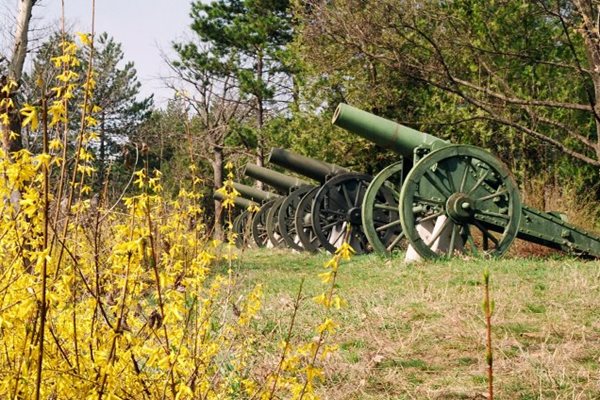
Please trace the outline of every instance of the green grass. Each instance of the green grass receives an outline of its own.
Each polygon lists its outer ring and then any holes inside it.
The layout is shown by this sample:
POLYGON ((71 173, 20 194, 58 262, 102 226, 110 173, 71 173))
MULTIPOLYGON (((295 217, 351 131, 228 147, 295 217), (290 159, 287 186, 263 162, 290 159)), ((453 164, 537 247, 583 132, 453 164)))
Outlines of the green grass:
MULTIPOLYGON (((481 284, 483 267, 489 266, 491 273, 491 295, 495 303, 495 312, 492 320, 495 361, 495 386, 497 399, 600 399, 600 262, 581 262, 568 258, 526 259, 513 258, 490 261, 457 259, 404 265, 401 256, 390 259, 373 255, 363 255, 342 263, 339 275, 339 292, 349 304, 332 317, 341 325, 332 340, 339 345, 339 351, 325 362, 326 378, 319 390, 324 399, 467 399, 486 398, 485 359, 485 327, 481 305, 483 290, 481 284)), ((294 335, 300 340, 309 340, 315 335, 314 328, 323 316, 323 310, 310 300, 324 289, 317 276, 330 254, 308 255, 273 249, 245 251, 236 263, 235 269, 244 285, 263 284, 265 295, 263 309, 257 324, 266 341, 275 344, 284 336, 290 320, 293 302, 301 280, 305 279, 302 305, 294 335)))

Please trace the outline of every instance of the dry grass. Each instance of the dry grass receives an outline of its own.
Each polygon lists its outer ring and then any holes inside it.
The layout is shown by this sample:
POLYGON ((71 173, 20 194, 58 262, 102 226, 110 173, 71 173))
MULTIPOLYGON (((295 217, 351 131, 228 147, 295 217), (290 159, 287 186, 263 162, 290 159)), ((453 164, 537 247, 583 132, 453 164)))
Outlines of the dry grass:
MULTIPOLYGON (((334 339, 340 346, 340 351, 326 362, 327 375, 320 392, 327 399, 486 399, 485 352, 485 325, 482 308, 482 271, 485 264, 490 265, 492 297, 496 305, 493 321, 493 342, 495 357, 496 399, 598 399, 600 395, 600 262, 582 262, 571 259, 507 259, 495 261, 455 260, 406 266, 400 257, 390 260, 373 255, 356 257, 343 266, 340 275, 340 290, 349 304, 334 317, 342 326, 334 339)), ((301 338, 310 339, 319 309, 309 299, 321 289, 317 275, 328 255, 309 255, 269 250, 248 252, 240 257, 239 272, 249 284, 258 281, 265 283, 265 306, 259 323, 267 341, 276 342, 283 334, 289 320, 292 299, 302 277, 307 277, 304 302, 296 332, 301 338)))

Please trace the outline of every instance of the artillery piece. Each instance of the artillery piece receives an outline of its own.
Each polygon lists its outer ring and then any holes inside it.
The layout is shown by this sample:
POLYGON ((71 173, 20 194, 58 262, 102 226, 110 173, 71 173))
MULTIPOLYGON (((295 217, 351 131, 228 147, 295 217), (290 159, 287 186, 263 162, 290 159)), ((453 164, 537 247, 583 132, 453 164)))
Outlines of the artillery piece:
MULTIPOLYGON (((236 235, 235 243, 236 247, 241 248, 248 244, 249 223, 251 225, 252 215, 251 209, 258 206, 257 202, 238 196, 233 201, 235 206, 243 211, 234 218, 232 230, 236 235)), ((213 198, 220 201, 225 200, 226 196, 219 192, 213 192, 213 198)))
POLYGON ((301 198, 314 187, 304 180, 286 175, 273 170, 250 163, 248 163, 244 170, 244 174, 273 187, 278 190, 288 194, 281 197, 276 200, 270 208, 266 217, 266 223, 267 233, 270 241, 277 247, 285 245, 295 250, 302 251, 304 248, 298 238, 294 222, 294 213, 301 198))
POLYGON ((281 196, 274 193, 268 192, 252 187, 238 183, 233 184, 234 189, 240 193, 244 197, 261 203, 261 206, 252 219, 251 231, 255 242, 258 247, 273 246, 274 244, 270 242, 267 231, 267 215, 269 210, 281 196))
MULTIPOLYGON (((535 243, 585 256, 600 257, 600 238, 568 224, 555 214, 542 212, 523 205, 515 182, 508 168, 498 159, 482 148, 468 145, 456 145, 344 104, 340 104, 333 117, 332 123, 413 160, 413 165, 409 172, 404 172, 401 163, 391 170, 384 170, 374 178, 363 203, 363 219, 365 226, 376 226, 375 231, 387 225, 401 226, 402 231, 396 233, 396 238, 405 236, 414 250, 423 258, 450 256, 457 252, 495 256, 503 255, 516 237, 535 243), (400 188, 392 190, 395 202, 386 202, 369 193, 385 186, 390 177, 398 174, 404 178, 400 188), (395 210, 398 220, 377 221, 375 216, 382 210, 395 210)), ((367 236, 375 248, 373 233, 366 231, 367 236)))
POLYGON ((279 148, 272 148, 269 157, 270 162, 302 175, 316 180, 322 184, 319 188, 308 191, 298 204, 295 216, 296 231, 305 249, 314 250, 317 242, 327 250, 334 253, 342 243, 347 231, 349 243, 358 254, 369 251, 370 247, 364 233, 361 218, 361 204, 367 187, 372 178, 371 176, 350 171, 337 165, 317 160, 279 148))

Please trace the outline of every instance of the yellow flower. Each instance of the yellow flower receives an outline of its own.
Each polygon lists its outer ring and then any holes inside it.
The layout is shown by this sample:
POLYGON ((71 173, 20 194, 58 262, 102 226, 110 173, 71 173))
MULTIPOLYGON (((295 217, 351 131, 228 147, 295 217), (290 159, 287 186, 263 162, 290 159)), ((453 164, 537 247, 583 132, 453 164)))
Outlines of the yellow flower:
POLYGON ((29 104, 25 104, 23 108, 19 112, 25 117, 22 121, 23 128, 29 124, 32 130, 37 130, 39 123, 38 118, 38 114, 37 109, 33 106, 29 104))
POLYGON ((323 322, 323 323, 318 326, 317 331, 320 334, 324 332, 330 333, 334 332, 337 325, 334 321, 328 318, 323 322))

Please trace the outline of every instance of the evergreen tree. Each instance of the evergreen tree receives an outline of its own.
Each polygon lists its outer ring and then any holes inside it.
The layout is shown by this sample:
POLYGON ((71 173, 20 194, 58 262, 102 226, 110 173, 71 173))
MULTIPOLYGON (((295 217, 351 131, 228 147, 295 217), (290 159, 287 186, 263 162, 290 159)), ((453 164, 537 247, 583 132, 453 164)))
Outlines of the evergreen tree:
MULTIPOLYGON (((93 103, 101 108, 99 116, 99 141, 96 158, 98 165, 98 183, 103 182, 106 165, 118 157, 121 152, 120 147, 127 143, 141 123, 150 116, 153 100, 152 96, 139 100, 138 97, 141 86, 133 62, 127 62, 123 64, 124 56, 120 43, 115 42, 107 33, 102 33, 98 38, 95 48, 95 57, 93 63, 97 85, 94 91, 93 103)), ((84 68, 88 58, 84 56, 84 68)))

